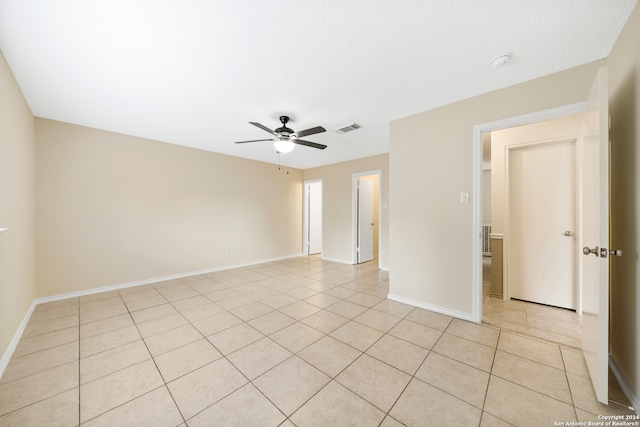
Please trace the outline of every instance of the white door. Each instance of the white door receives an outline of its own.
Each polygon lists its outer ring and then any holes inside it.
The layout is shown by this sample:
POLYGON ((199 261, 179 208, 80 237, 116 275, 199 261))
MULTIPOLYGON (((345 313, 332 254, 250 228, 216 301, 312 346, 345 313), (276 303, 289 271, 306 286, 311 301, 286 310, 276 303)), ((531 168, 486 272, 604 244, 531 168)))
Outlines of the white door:
POLYGON ((582 220, 581 245, 584 246, 580 264, 580 271, 582 282, 582 348, 598 400, 603 403, 608 404, 609 283, 609 133, 607 67, 600 69, 590 91, 585 116, 583 136, 582 171, 582 199, 581 206, 582 220))
POLYGON ((358 221, 358 252, 357 250, 358 258, 357 263, 361 263, 373 260, 373 251, 374 203, 374 197, 373 193, 374 185, 373 181, 365 178, 358 178, 358 200, 357 207, 358 211, 357 215, 358 221))
POLYGON ((509 294, 511 298, 571 309, 576 309, 575 262, 575 198, 576 192, 575 177, 575 139, 510 148, 508 160, 508 214, 509 218, 508 239, 508 272, 509 294))
POLYGON ((308 184, 308 237, 308 255, 315 254, 322 252, 322 184, 318 182, 308 184))

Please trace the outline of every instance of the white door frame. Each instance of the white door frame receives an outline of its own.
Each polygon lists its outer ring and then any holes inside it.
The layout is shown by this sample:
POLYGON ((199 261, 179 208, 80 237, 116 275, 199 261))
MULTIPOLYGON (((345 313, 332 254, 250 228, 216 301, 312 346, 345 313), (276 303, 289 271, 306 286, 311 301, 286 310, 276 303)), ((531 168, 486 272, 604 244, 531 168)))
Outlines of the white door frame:
POLYGON ((482 138, 482 133, 559 118, 585 112, 586 102, 582 102, 569 105, 485 123, 473 126, 473 189, 472 206, 473 210, 472 219, 472 239, 473 243, 472 256, 472 287, 473 297, 471 320, 477 323, 482 322, 482 163, 483 159, 482 138))
MULTIPOLYGON (((308 184, 317 183, 323 184, 323 178, 317 179, 307 180, 303 182, 303 225, 302 248, 302 253, 309 256, 309 243, 308 239, 309 227, 309 214, 308 207, 309 193, 308 184)), ((324 189, 322 192, 322 201, 324 198, 324 189)))
MULTIPOLYGON (((511 297, 511 282, 510 278, 511 268, 510 253, 511 235, 510 230, 512 226, 510 212, 510 182, 508 178, 510 171, 510 156, 512 151, 525 148, 562 143, 574 143, 574 160, 575 165, 574 172, 575 191, 574 206, 575 217, 574 220, 574 236, 578 239, 583 234, 580 228, 578 202, 580 183, 579 175, 580 169, 578 163, 578 156, 580 152, 580 146, 581 136, 577 135, 568 137, 515 144, 510 145, 506 147, 505 160, 505 170, 503 208, 503 299, 508 301, 511 297)), ((581 314, 581 297, 580 288, 578 280, 578 257, 574 253, 574 282, 572 285, 574 288, 574 305, 578 314, 581 314)), ((578 247, 578 241, 576 240, 574 249, 578 247)))
MULTIPOLYGON (((378 246, 378 253, 382 246, 382 230, 381 226, 382 222, 382 172, 381 168, 376 170, 366 171, 352 174, 352 253, 352 257, 351 264, 357 264, 358 257, 357 256, 358 228, 357 205, 358 201, 357 190, 357 182, 360 177, 372 175, 378 175, 379 184, 378 197, 378 246)), ((378 254, 378 268, 380 268, 380 255, 378 254)))

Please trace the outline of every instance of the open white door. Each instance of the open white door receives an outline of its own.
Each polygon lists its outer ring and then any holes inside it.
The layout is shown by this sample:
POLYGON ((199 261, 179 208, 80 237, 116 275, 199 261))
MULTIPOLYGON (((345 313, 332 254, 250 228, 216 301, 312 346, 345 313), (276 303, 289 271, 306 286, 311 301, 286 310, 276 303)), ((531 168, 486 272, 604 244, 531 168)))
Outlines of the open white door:
POLYGON ((608 78, 607 67, 602 67, 599 71, 591 89, 586 108, 583 137, 582 164, 582 191, 581 210, 582 220, 581 241, 583 248, 580 265, 580 272, 582 283, 582 348, 598 400, 603 404, 608 404, 609 292, 609 133, 608 98, 608 78))
POLYGON ((372 180, 364 178, 358 178, 358 230, 358 256, 357 263, 361 263, 373 260, 373 249, 374 205, 374 197, 373 192, 374 188, 374 184, 372 180))
POLYGON ((322 252, 322 182, 315 182, 308 184, 308 237, 308 255, 315 254, 322 252))

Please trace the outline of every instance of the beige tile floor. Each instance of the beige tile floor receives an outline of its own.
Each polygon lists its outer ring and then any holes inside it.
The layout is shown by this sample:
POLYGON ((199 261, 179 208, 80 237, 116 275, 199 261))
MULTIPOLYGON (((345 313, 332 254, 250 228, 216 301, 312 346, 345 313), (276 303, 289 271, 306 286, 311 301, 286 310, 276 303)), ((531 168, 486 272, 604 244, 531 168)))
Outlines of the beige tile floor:
POLYGON ((358 266, 335 264, 311 256, 286 260, 38 305, 0 382, 0 425, 5 426, 340 426, 450 426, 552 426, 554 421, 597 420, 597 415, 632 413, 621 404, 600 405, 595 399, 581 353, 574 348, 483 325, 474 324, 388 300, 388 275, 371 263, 358 266))
POLYGON ((483 262, 483 323, 489 325, 498 327, 504 330, 521 333, 579 349, 581 348, 581 334, 580 325, 576 313, 570 310, 551 307, 539 304, 516 300, 505 300, 490 296, 491 266, 491 257, 484 257, 483 262))

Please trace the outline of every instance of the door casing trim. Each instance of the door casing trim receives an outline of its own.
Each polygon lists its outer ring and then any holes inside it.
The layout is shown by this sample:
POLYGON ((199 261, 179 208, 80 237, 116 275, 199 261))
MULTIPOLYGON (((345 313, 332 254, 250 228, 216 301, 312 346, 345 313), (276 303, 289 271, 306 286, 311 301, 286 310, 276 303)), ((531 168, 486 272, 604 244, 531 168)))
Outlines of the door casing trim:
MULTIPOLYGON (((323 184, 323 178, 307 180, 303 181, 303 222, 302 249, 302 253, 309 256, 309 243, 308 238, 309 224, 309 220, 308 203, 309 193, 308 184, 318 183, 323 184)), ((324 197, 324 191, 322 191, 322 200, 324 197)), ((322 257, 322 250, 321 255, 322 257)))
MULTIPOLYGON (((372 175, 378 175, 379 182, 378 201, 378 248, 382 247, 382 226, 381 228, 382 220, 382 172, 381 168, 376 170, 373 170, 355 173, 352 174, 352 234, 351 251, 352 257, 351 264, 357 264, 357 244, 358 240, 357 231, 357 205, 358 201, 357 190, 357 182, 360 177, 372 175)), ((378 252, 378 268, 380 268, 380 256, 378 252)))
POLYGON ((482 237, 481 232, 482 228, 482 162, 483 158, 482 143, 482 133, 544 121, 581 113, 585 112, 586 102, 577 103, 512 117, 479 124, 473 126, 473 186, 472 211, 472 240, 473 244, 472 253, 472 307, 471 320, 479 324, 482 320, 482 237))

